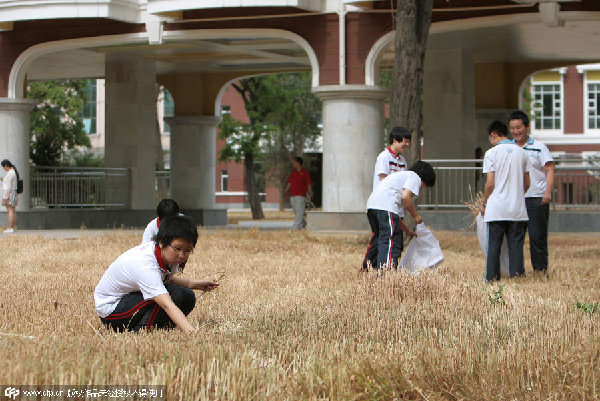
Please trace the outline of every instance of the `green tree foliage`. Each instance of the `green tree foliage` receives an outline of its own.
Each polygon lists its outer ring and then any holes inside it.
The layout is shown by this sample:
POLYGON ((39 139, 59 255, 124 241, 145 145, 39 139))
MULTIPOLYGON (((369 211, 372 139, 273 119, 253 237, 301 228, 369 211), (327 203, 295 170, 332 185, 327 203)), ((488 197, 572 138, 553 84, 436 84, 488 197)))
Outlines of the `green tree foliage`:
POLYGON ((268 116, 269 126, 274 127, 263 143, 263 156, 267 180, 278 187, 280 195, 280 209, 283 209, 284 194, 288 177, 292 169, 291 164, 293 157, 301 156, 306 148, 314 147, 316 141, 321 135, 321 129, 319 124, 322 107, 320 100, 311 92, 311 79, 309 73, 297 73, 295 74, 283 74, 266 76, 264 84, 276 105, 268 116))
POLYGON ((278 184, 283 195, 282 184, 289 174, 292 157, 301 155, 305 146, 316 139, 320 132, 317 119, 320 112, 320 102, 310 91, 310 80, 307 74, 281 74, 255 77, 243 79, 232 85, 243 98, 249 122, 238 121, 226 113, 220 126, 220 137, 226 140, 226 145, 221 151, 220 160, 228 160, 243 161, 249 202, 254 220, 264 218, 259 196, 256 173, 256 161, 260 159, 265 163, 264 169, 270 181, 278 184))
POLYGON ((30 158, 35 165, 42 166, 54 166, 58 165, 64 152, 68 149, 73 149, 79 146, 90 147, 90 141, 84 130, 81 113, 85 102, 83 90, 88 82, 84 80, 71 80, 67 81, 48 81, 32 82, 28 87, 28 97, 39 102, 31 113, 30 127, 31 139, 30 158))

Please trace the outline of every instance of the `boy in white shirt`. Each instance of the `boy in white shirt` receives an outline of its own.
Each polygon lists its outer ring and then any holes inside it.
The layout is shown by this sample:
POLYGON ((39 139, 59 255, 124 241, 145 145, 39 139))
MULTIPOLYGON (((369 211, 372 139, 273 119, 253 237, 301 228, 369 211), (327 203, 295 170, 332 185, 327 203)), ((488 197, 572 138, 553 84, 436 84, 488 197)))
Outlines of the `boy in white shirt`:
POLYGON ((219 286, 217 282, 206 280, 191 280, 176 275, 192 253, 198 237, 196 226, 190 218, 183 216, 178 216, 165 220, 161 225, 155 241, 141 244, 122 254, 108 268, 100 280, 94 291, 95 308, 103 324, 117 331, 137 331, 143 329, 179 327, 183 332, 192 332, 196 330, 189 322, 186 317, 195 307, 195 295, 192 289, 210 291, 219 286))
POLYGON ((373 186, 374 191, 380 181, 392 173, 400 171, 406 171, 407 167, 406 161, 402 155, 410 145, 411 139, 411 135, 409 131, 402 127, 394 127, 389 134, 389 145, 385 150, 381 152, 377 158, 374 171, 373 186))
POLYGON ((167 218, 176 216, 181 215, 179 207, 176 201, 172 199, 162 199, 159 203, 157 207, 157 217, 149 222, 143 234, 142 243, 148 242, 152 242, 154 238, 157 234, 161 223, 161 219, 164 220, 167 218))
POLYGON ((509 277, 513 277, 525 275, 523 255, 523 245, 528 218, 524 196, 529 186, 529 159, 522 149, 507 138, 508 129, 506 125, 499 121, 494 121, 488 126, 489 139, 493 147, 484 154, 483 173, 487 174, 481 211, 488 226, 488 238, 485 280, 490 282, 496 280, 500 280, 500 257, 502 242, 506 234, 509 257, 509 277))
POLYGON ((435 172, 430 164, 418 160, 408 171, 398 172, 386 176, 372 193, 367 202, 367 217, 372 230, 372 236, 361 268, 366 271, 369 267, 380 269, 386 267, 390 269, 398 267, 398 261, 403 249, 403 231, 412 237, 416 237, 416 233, 409 230, 402 220, 404 216, 404 210, 408 211, 413 217, 416 223, 420 224, 424 221, 417 212, 414 198, 419 196, 420 190, 425 186, 432 187, 435 183, 435 172))
POLYGON ((549 205, 551 201, 555 174, 554 161, 546 145, 530 136, 530 123, 527 114, 519 110, 511 113, 508 119, 511 134, 515 139, 515 143, 525 151, 529 158, 531 167, 530 174, 531 185, 525 195, 525 201, 529 220, 527 226, 529 237, 531 260, 534 272, 541 272, 547 275, 548 263, 548 237, 549 205))

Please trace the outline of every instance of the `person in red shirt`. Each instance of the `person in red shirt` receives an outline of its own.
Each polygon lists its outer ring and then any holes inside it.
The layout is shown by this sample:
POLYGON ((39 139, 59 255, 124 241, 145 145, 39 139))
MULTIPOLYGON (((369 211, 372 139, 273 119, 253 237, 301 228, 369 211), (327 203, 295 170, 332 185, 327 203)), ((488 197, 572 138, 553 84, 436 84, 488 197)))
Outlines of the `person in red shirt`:
POLYGON ((303 166, 303 160, 301 157, 297 157, 292 161, 294 170, 293 170, 288 179, 286 190, 290 195, 290 201, 295 214, 294 225, 294 229, 302 229, 306 227, 306 221, 304 217, 307 194, 311 199, 313 195, 312 193, 311 178, 309 173, 303 166))

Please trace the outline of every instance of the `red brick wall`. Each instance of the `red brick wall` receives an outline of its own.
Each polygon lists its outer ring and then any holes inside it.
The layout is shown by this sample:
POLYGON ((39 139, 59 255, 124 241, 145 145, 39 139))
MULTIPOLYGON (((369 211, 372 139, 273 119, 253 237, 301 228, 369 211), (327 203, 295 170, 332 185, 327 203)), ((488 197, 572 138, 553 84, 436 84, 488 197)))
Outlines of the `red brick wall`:
POLYGON ((564 134, 580 134, 584 132, 584 114, 583 99, 584 101, 583 74, 578 74, 576 67, 570 66, 563 78, 564 104, 564 134))
POLYGON ((0 97, 6 97, 8 93, 8 81, 11 69, 18 56, 29 47, 40 43, 59 40, 108 35, 144 32, 146 27, 142 24, 135 25, 104 19, 87 19, 41 20, 16 22, 12 31, 0 32, 0 97))
POLYGON ((573 145, 547 145, 548 149, 552 152, 558 152, 560 151, 568 153, 578 153, 586 151, 600 151, 600 144, 575 144, 573 145))
POLYGON ((338 84, 338 18, 337 14, 322 14, 316 15, 280 18, 267 18, 243 20, 236 20, 214 21, 166 24, 164 30, 211 29, 263 29, 268 28, 285 30, 295 33, 305 39, 311 46, 315 52, 319 61, 321 85, 338 84))
POLYGON ((372 47, 376 41, 387 33, 393 30, 393 19, 391 14, 385 13, 372 14, 358 13, 348 13, 346 19, 346 53, 347 75, 346 80, 348 84, 364 84, 365 72, 365 61, 372 47))

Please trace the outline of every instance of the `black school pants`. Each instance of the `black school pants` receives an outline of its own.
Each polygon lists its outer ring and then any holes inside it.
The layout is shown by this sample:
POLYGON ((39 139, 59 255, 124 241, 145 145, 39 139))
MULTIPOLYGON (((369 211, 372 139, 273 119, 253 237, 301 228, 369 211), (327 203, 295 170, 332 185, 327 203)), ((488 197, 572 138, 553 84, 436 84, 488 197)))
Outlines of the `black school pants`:
MULTIPOLYGON (((149 329, 156 328, 174 328, 175 325, 162 308, 152 300, 144 300, 141 292, 137 291, 124 296, 110 315, 101 319, 102 323, 116 331, 120 332, 125 331, 138 331, 143 328, 149 329)), ((187 288, 178 286, 173 284, 165 284, 165 287, 177 307, 187 316, 194 308, 196 299, 193 291, 187 288)))
POLYGON ((527 226, 529 237, 531 260, 534 271, 546 271, 548 267, 548 232, 549 210, 549 204, 541 205, 542 197, 532 197, 530 198, 525 198, 526 205, 529 221, 527 226))
POLYGON ((525 221, 492 221, 487 223, 488 236, 485 280, 488 281, 500 280, 500 259, 501 249, 504 237, 506 234, 508 248, 509 260, 509 274, 511 278, 518 276, 525 275, 523 251, 523 246, 527 222, 525 221))
POLYGON ((388 211, 376 209, 369 209, 367 212, 367 217, 372 230, 372 235, 362 265, 362 269, 366 271, 369 267, 380 269, 386 266, 389 268, 398 268, 398 260, 403 250, 403 234, 400 225, 400 217, 396 214, 388 211))

